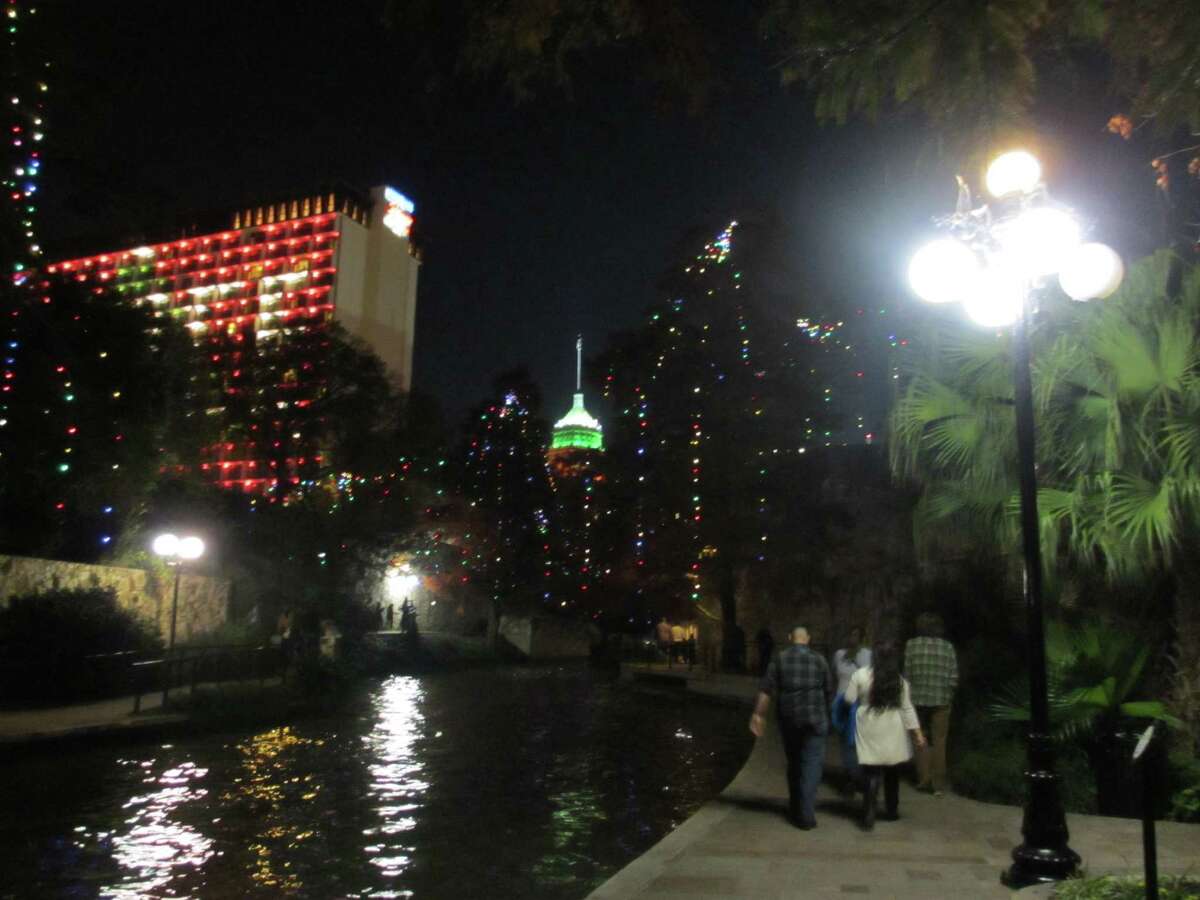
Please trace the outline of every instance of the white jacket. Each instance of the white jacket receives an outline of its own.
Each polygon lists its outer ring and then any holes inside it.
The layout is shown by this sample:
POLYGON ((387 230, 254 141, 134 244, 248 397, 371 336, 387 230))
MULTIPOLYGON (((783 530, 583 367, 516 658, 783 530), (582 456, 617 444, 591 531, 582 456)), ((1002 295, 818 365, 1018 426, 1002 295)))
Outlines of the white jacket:
POLYGON ((896 765, 912 758, 912 750, 907 731, 919 728, 919 720, 912 704, 907 680, 901 679, 901 708, 873 712, 867 703, 873 679, 873 668, 862 668, 852 675, 844 696, 846 703, 859 702, 856 723, 856 744, 858 760, 861 765, 896 765))

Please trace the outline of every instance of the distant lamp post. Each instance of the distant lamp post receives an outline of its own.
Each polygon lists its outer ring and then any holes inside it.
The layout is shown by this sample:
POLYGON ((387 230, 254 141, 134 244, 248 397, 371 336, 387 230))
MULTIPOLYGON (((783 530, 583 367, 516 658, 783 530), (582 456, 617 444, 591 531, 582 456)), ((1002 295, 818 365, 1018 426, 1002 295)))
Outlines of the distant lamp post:
POLYGON ((152 549, 155 554, 163 558, 167 565, 173 567, 175 572, 171 612, 168 652, 173 651, 175 645, 180 576, 183 563, 197 559, 202 556, 205 550, 205 544, 201 538, 194 536, 178 537, 171 533, 165 533, 156 537, 152 544, 152 549))
POLYGON ((1031 386, 1029 333, 1032 297, 1045 280, 1056 275, 1064 292, 1078 302, 1112 295, 1124 275, 1120 257, 1106 245, 1082 242, 1080 226, 1067 210, 1051 203, 1041 179, 1041 168, 1036 158, 1023 150, 1000 155, 988 168, 985 185, 998 202, 995 209, 985 205, 973 209, 969 188, 960 180, 958 209, 938 222, 949 234, 921 248, 911 259, 908 276, 914 293, 932 303, 961 302, 970 318, 988 328, 1014 327, 1014 403, 1016 419, 1025 597, 1027 617, 1031 720, 1028 738, 1027 793, 1022 832, 1025 841, 1013 850, 1013 864, 1002 877, 1012 887, 1064 879, 1075 872, 1080 858, 1068 845, 1069 835, 1061 802, 1050 737, 1036 484, 1034 412, 1031 386))

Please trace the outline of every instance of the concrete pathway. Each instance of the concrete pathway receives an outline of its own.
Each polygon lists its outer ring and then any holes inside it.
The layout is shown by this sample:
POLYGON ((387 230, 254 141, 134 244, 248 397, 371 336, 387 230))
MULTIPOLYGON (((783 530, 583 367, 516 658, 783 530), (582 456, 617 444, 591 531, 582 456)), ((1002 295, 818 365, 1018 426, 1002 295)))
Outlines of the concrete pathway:
MULTIPOLYGON (((860 896, 901 900, 1049 895, 1045 888, 1015 894, 1002 886, 998 879, 1020 834, 1021 810, 1013 807, 986 804, 952 795, 937 799, 902 785, 900 822, 879 822, 870 834, 858 828, 858 804, 842 800, 827 785, 821 788, 817 830, 802 833, 786 821, 785 757, 774 725, 757 743, 745 767, 722 794, 590 895, 590 900, 680 900, 684 898, 814 898, 860 896)), ((1140 823, 1136 820, 1069 815, 1071 843, 1089 874, 1141 872, 1140 823)), ((1200 873, 1200 826, 1158 823, 1159 864, 1163 872, 1200 873)))
MULTIPOLYGON (((95 734, 134 730, 188 720, 188 714, 162 709, 162 694, 162 690, 141 694, 140 713, 133 714, 134 699, 131 695, 88 703, 51 708, 0 712, 0 744, 10 744, 95 734)), ((244 681, 231 681, 219 683, 204 683, 197 686, 197 691, 234 689, 243 686, 259 686, 259 679, 244 681)), ((170 696, 173 701, 191 696, 190 684, 171 688, 170 696)), ((281 684, 277 677, 264 681, 266 687, 281 684)))
POLYGON ((642 686, 652 686, 656 685, 682 687, 691 692, 711 698, 752 705, 758 690, 759 679, 753 676, 721 673, 710 673, 698 666, 690 669, 685 665, 676 664, 670 667, 665 663, 622 663, 621 668, 621 679, 642 686))

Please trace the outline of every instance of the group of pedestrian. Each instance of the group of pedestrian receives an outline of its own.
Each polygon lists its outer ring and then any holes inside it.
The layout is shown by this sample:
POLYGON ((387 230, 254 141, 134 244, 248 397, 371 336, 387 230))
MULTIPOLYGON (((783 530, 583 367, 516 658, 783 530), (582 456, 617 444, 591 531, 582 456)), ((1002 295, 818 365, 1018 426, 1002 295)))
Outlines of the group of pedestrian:
POLYGON ((952 698, 958 680, 957 659, 953 645, 945 639, 942 621, 936 614, 926 613, 917 619, 917 636, 907 641, 902 654, 896 641, 880 641, 873 650, 865 645, 863 630, 852 628, 847 645, 834 653, 832 669, 823 656, 809 649, 809 632, 800 625, 791 630, 791 646, 772 656, 762 680, 749 729, 758 737, 764 733, 766 715, 773 698, 787 761, 790 821, 804 831, 816 827, 815 800, 823 769, 826 742, 831 726, 841 734, 841 755, 848 778, 863 792, 862 827, 871 831, 877 818, 892 822, 899 818, 899 769, 916 757, 917 789, 941 796, 946 788, 946 747, 952 698), (880 787, 883 791, 883 813, 878 812, 880 787))
MULTIPOLYGON (((417 616, 415 607, 410 600, 405 598, 400 607, 399 624, 401 633, 408 635, 417 633, 417 616)), ((379 609, 383 630, 390 631, 395 630, 396 620, 394 603, 386 603, 379 609)))
POLYGON ((696 649, 699 633, 698 627, 694 619, 684 623, 677 622, 672 624, 666 617, 662 617, 656 627, 655 632, 656 642, 660 650, 667 655, 668 665, 678 662, 694 666, 696 658, 696 649))

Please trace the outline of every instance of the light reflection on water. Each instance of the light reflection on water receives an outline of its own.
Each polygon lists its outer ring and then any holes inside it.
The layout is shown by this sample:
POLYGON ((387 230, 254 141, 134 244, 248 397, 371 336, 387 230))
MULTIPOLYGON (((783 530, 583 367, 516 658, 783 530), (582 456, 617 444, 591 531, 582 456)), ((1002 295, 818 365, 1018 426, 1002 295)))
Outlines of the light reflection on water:
MULTIPOLYGON (((419 679, 409 676, 394 676, 383 683, 373 703, 377 719, 373 730, 362 739, 376 761, 367 766, 370 777, 368 791, 381 823, 363 830, 363 835, 372 841, 363 848, 370 862, 389 880, 402 875, 410 865, 416 848, 398 838, 416 827, 423 794, 429 786, 422 778, 423 766, 414 749, 425 721, 419 708, 424 696, 419 679)), ((387 894, 391 896, 411 896, 411 892, 387 894)))
POLYGON ((317 774, 298 769, 294 761, 305 752, 323 747, 323 740, 299 736, 289 727, 281 727, 257 734, 237 745, 242 770, 233 778, 233 785, 222 797, 226 804, 252 806, 258 824, 257 831, 248 841, 249 860, 246 867, 253 882, 267 888, 293 891, 303 886, 300 874, 293 869, 290 859, 301 845, 313 837, 314 832, 304 818, 296 815, 296 807, 316 801, 321 793, 317 774))
MULTIPOLYGON (((155 891, 165 886, 184 868, 199 868, 213 855, 212 841, 175 817, 178 806, 203 801, 209 791, 199 785, 209 772, 187 761, 155 773, 157 760, 150 759, 137 764, 128 760, 122 761, 127 765, 137 765, 144 774, 141 780, 148 790, 130 798, 121 808, 131 814, 123 823, 127 827, 112 834, 95 835, 101 840, 110 839, 113 860, 123 869, 124 877, 105 892, 106 896, 120 899, 155 896, 155 891)), ((80 837, 88 836, 85 829, 80 837)))
POLYGON ((399 676, 366 685, 336 718, 310 719, 250 733, 190 737, 171 744, 61 749, 0 765, 0 898, 339 897, 441 898, 450 896, 576 900, 663 835, 722 787, 749 749, 742 711, 630 694, 580 667, 473 670, 419 678, 399 676))

